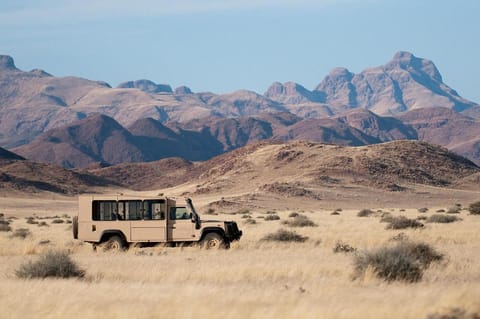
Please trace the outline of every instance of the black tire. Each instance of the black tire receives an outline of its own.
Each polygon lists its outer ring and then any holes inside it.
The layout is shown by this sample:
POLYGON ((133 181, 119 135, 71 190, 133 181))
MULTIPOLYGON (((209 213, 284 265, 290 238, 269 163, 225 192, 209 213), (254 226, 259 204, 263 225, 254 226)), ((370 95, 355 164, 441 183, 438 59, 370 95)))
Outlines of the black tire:
POLYGON ((73 237, 74 239, 78 239, 78 216, 74 216, 72 219, 72 223, 73 237))
POLYGON ((110 237, 108 241, 104 243, 103 248, 104 251, 123 251, 127 248, 126 247, 124 240, 119 236, 115 235, 115 236, 110 237))
POLYGON ((219 234, 214 232, 212 232, 205 235, 201 242, 201 247, 204 249, 224 249, 228 248, 228 246, 225 242, 224 238, 219 234))

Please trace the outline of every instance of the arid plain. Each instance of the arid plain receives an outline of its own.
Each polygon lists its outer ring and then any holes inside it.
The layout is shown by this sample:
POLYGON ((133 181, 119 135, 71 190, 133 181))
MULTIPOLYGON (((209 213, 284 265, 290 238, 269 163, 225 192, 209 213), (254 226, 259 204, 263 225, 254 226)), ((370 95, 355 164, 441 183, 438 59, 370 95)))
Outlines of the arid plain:
MULTIPOLYGON (((320 176, 310 176, 307 161, 297 160, 303 156, 313 157, 309 150, 321 149, 323 154, 328 154, 328 147, 304 143, 286 145, 257 145, 220 158, 207 170, 204 166, 202 175, 172 188, 137 191, 115 188, 95 190, 108 193, 120 192, 153 195, 160 193, 180 199, 186 195, 192 197, 204 219, 236 220, 244 234, 240 241, 233 243, 231 249, 210 251, 194 247, 162 247, 134 248, 122 253, 92 251, 92 246, 73 239, 71 226, 68 222, 77 212, 76 196, 61 196, 46 192, 27 195, 17 192, 1 193, 0 206, 5 219, 11 221, 12 232, 0 232, 0 307, 4 318, 189 318, 194 317, 221 318, 448 318, 441 315, 457 315, 449 318, 476 318, 480 312, 480 216, 468 213, 467 206, 480 199, 475 173, 448 186, 403 182, 394 191, 390 182, 383 184, 373 177, 345 175, 344 171, 326 169, 320 176), (387 282, 377 277, 370 268, 361 275, 355 274, 355 256, 377 248, 392 245, 398 239, 427 243, 445 257, 425 270, 420 281, 413 283, 398 281, 387 282), (87 273, 83 279, 18 279, 15 274, 20 266, 50 250, 68 250, 73 260, 87 273), (386 229, 387 224, 380 221, 387 216, 402 216, 421 221, 425 226, 421 228, 386 229), (283 228, 309 238, 304 242, 269 242, 261 239, 283 228), (451 207, 457 207, 457 221, 450 223, 427 223, 428 217, 435 214, 452 215, 447 213, 451 207), (292 227, 283 223, 292 219, 292 213, 302 214, 316 225, 309 227, 292 227), (29 234, 23 239, 11 235, 19 228, 29 229, 29 234), (357 250, 349 252, 334 249, 340 244, 346 244, 357 250), (372 209, 372 214, 366 217, 356 215, 363 209, 372 209), (279 219, 270 220, 269 215, 277 215, 279 219)), ((351 152, 366 152, 373 155, 375 148, 352 148, 351 152)), ((351 153, 351 157, 362 162, 360 155, 351 153)), ((388 175, 382 175, 382 180, 388 180, 388 175)))

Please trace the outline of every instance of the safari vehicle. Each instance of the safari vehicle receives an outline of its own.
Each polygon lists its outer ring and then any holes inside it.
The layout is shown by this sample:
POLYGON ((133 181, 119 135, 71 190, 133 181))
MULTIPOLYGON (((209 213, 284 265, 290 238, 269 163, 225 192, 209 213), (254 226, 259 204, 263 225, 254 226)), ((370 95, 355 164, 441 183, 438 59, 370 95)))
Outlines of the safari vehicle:
POLYGON ((242 232, 238 228, 237 223, 233 221, 224 221, 202 220, 196 211, 190 198, 185 198, 185 205, 177 205, 176 199, 165 197, 139 197, 120 195, 81 195, 79 199, 79 205, 78 216, 73 217, 73 238, 92 243, 94 247, 100 245, 107 249, 123 250, 132 245, 150 245, 162 243, 174 246, 197 243, 206 249, 221 248, 229 248, 231 242, 240 239, 242 232))

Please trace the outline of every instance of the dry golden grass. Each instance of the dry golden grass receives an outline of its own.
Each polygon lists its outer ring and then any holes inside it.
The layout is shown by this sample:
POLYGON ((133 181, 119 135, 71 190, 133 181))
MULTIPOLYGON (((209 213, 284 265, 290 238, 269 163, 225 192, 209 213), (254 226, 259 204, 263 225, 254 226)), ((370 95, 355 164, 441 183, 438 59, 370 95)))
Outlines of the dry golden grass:
MULTIPOLYGON (((338 215, 330 215, 331 210, 301 211, 319 227, 291 228, 282 224, 292 211, 276 211, 281 220, 265 222, 261 217, 264 211, 250 211, 257 224, 244 224, 241 215, 220 215, 215 217, 237 220, 245 236, 226 251, 205 251, 194 247, 180 248, 134 248, 125 253, 94 253, 89 244, 83 244, 72 239, 71 230, 67 224, 51 224, 51 219, 41 219, 49 223, 49 228, 27 223, 25 218, 33 208, 19 203, 17 211, 11 206, 6 217, 16 215, 21 218, 12 221, 12 229, 29 228, 32 234, 24 240, 9 237, 9 233, 0 233, 0 318, 189 318, 193 317, 206 318, 426 318, 428 314, 437 313, 456 307, 480 314, 480 232, 480 217, 461 212, 462 221, 449 224, 427 224, 425 229, 387 230, 378 216, 360 218, 356 216, 359 209, 345 209, 338 215), (427 269, 419 284, 395 283, 388 284, 368 272, 363 278, 353 281, 353 255, 336 253, 332 250, 339 241, 347 243, 361 251, 382 246, 402 231, 409 239, 427 242, 446 256, 446 260, 427 269), (72 257, 86 273, 86 279, 68 279, 23 280, 15 277, 15 270, 23 263, 50 249, 67 249, 72 252, 72 257), (310 238, 304 243, 284 243, 260 242, 261 237, 285 227, 310 238)), ((39 201, 41 216, 52 216, 75 212, 76 201, 63 200, 60 210, 52 208, 51 203, 39 201)), ((395 216, 402 215, 412 218, 419 216, 417 209, 404 210, 381 208, 395 216)), ((437 208, 430 207, 429 212, 420 215, 430 216, 437 208)))

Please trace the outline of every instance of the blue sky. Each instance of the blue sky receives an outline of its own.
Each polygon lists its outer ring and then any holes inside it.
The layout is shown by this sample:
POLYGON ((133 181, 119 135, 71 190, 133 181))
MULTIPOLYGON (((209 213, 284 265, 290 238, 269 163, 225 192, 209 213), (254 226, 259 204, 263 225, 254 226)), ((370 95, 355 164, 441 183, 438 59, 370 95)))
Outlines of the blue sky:
POLYGON ((480 18, 480 0, 422 0, 195 0, 82 0, 17 0, 0 2, 0 54, 12 55, 18 68, 25 70, 40 68, 57 76, 73 75, 95 80, 105 80, 113 86, 124 81, 144 78, 173 86, 186 85, 196 92, 205 91, 224 93, 240 89, 247 89, 262 93, 275 81, 295 81, 312 90, 332 68, 342 66, 357 74, 366 68, 387 63, 398 50, 409 51, 417 56, 431 59, 438 67, 445 82, 465 97, 480 103, 480 18))

